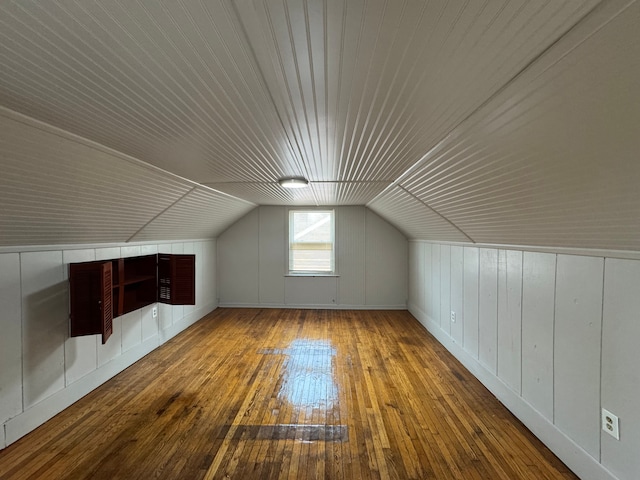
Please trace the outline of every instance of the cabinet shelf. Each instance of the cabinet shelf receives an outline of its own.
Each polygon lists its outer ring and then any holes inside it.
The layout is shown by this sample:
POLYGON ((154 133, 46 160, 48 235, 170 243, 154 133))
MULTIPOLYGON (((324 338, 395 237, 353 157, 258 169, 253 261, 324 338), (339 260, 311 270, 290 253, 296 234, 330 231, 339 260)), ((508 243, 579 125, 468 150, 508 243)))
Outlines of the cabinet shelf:
POLYGON ((141 275, 125 278, 124 282, 121 284, 114 283, 111 287, 115 289, 120 288, 121 285, 126 286, 147 281, 152 281, 155 283, 158 277, 154 274, 152 275, 141 275))
POLYGON ((195 305, 195 255, 180 255, 158 254, 91 262, 69 264, 71 336, 102 334, 102 343, 106 342, 112 332, 112 319, 156 302, 178 305, 195 305))

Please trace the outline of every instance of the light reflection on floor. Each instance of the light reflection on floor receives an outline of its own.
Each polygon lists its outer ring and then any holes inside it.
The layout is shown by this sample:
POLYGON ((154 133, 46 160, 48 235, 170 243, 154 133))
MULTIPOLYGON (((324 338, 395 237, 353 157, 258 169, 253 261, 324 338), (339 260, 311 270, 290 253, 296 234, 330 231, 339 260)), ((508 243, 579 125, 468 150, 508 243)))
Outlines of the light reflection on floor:
POLYGON ((278 394, 279 399, 290 402, 295 409, 308 409, 329 410, 337 403, 338 395, 338 387, 333 378, 333 363, 336 353, 335 349, 328 340, 303 339, 296 339, 285 349, 280 352, 286 356, 282 368, 282 381, 280 390, 278 394))

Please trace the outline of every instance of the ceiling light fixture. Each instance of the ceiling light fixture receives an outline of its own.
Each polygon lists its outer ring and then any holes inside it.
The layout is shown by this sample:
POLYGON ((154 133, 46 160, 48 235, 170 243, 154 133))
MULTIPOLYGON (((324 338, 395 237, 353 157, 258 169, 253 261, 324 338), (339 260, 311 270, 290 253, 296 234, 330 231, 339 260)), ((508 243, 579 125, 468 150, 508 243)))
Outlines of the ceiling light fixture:
POLYGON ((305 178, 299 177, 288 177, 286 178, 282 178, 278 180, 279 185, 284 188, 291 189, 295 189, 307 187, 309 183, 305 178))

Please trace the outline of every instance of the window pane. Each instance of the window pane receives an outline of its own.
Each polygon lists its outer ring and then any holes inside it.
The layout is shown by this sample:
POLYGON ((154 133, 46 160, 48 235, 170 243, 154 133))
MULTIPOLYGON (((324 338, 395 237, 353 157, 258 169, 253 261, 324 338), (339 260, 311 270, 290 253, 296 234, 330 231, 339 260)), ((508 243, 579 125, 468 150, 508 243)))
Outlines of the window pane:
POLYGON ((289 265, 290 271, 327 272, 333 272, 333 211, 303 211, 291 210, 290 215, 290 222, 289 265))

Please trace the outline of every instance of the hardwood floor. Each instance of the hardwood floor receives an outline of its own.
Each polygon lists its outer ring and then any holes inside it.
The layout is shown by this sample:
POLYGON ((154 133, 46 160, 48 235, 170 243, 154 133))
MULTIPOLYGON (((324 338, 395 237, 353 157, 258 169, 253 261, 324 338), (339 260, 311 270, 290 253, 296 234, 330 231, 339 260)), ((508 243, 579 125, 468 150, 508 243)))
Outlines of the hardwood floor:
POLYGON ((573 479, 577 478, 405 311, 338 311, 255 309, 218 309, 24 438, 0 452, 0 479, 152 479, 277 479, 573 479))

